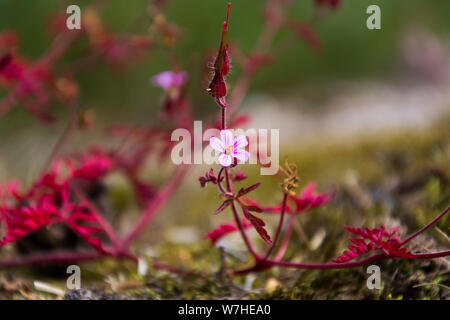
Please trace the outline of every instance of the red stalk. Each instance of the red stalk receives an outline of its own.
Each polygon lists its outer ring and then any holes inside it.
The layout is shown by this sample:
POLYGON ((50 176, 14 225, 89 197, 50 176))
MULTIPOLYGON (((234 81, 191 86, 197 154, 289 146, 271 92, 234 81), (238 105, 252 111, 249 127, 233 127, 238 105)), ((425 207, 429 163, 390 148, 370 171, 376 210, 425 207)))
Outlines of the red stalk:
MULTIPOLYGON (((415 259, 419 260, 424 259, 432 259, 450 256, 450 250, 440 251, 441 252, 425 253, 413 254, 413 256, 408 258, 396 257, 391 257, 381 253, 377 254, 361 260, 343 263, 326 263, 322 264, 306 263, 295 263, 277 260, 280 254, 278 254, 276 259, 266 259, 258 261, 254 266, 247 268, 234 271, 234 274, 244 274, 252 272, 270 269, 271 267, 276 266, 288 267, 300 269, 335 269, 350 268, 362 266, 369 264, 373 262, 388 259, 415 259)), ((448 212, 450 211, 450 207, 442 212, 439 216, 434 219, 424 227, 420 229, 402 241, 403 245, 427 229, 434 224, 448 212)))
POLYGON ((402 241, 400 244, 402 246, 410 241, 425 231, 433 225, 438 221, 445 215, 450 211, 450 206, 449 206, 438 216, 430 222, 425 226, 414 233, 402 241))
POLYGON ((288 225, 283 241, 275 258, 275 260, 281 260, 283 257, 286 251, 289 244, 290 239, 291 235, 295 222, 296 215, 294 214, 292 214, 289 219, 288 225))
POLYGON ((263 260, 265 260, 270 257, 270 255, 275 247, 281 232, 282 227, 283 225, 286 208, 287 195, 285 192, 283 198, 282 203, 282 207, 279 221, 277 229, 275 234, 274 239, 271 246, 264 257, 263 260))
POLYGON ((71 186, 71 187, 75 194, 88 208, 96 219, 98 223, 108 236, 116 251, 118 253, 122 252, 124 248, 120 240, 107 220, 105 220, 96 207, 77 187, 71 186))
POLYGON ((180 181, 187 171, 187 167, 181 164, 175 171, 171 178, 161 190, 156 194, 154 198, 149 204, 136 225, 133 229, 125 238, 123 242, 123 246, 128 247, 129 245, 139 234, 147 225, 151 220, 160 208, 165 204, 169 197, 175 190, 180 184, 180 181))

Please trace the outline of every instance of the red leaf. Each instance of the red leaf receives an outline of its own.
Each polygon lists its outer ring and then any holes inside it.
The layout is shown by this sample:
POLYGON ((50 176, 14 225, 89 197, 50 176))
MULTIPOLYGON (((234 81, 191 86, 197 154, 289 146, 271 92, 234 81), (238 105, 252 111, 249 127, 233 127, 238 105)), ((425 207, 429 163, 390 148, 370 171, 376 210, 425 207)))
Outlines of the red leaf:
POLYGON ((245 206, 242 206, 243 212, 244 212, 244 216, 248 219, 262 238, 265 241, 269 244, 272 244, 272 242, 269 235, 264 227, 265 226, 265 222, 261 219, 253 215, 249 212, 245 206))
POLYGON ((259 182, 247 188, 241 188, 238 193, 237 196, 238 197, 240 197, 247 194, 252 191, 259 187, 260 184, 261 186, 261 182, 259 182))
MULTIPOLYGON (((258 207, 260 210, 260 212, 275 213, 280 213, 281 211, 282 206, 281 204, 277 206, 266 206, 262 205, 258 202, 252 199, 248 198, 241 198, 242 202, 244 202, 246 206, 258 207)), ((291 212, 291 210, 287 202, 286 205, 285 209, 287 212, 291 212)))
POLYGON ((315 193, 316 182, 310 182, 301 192, 299 196, 290 196, 289 199, 294 201, 295 205, 295 214, 299 213, 316 208, 317 207, 328 204, 333 198, 336 192, 330 193, 325 192, 323 193, 315 193))
POLYGON ((44 173, 27 191, 22 194, 17 193, 18 183, 9 183, 4 190, 0 190, 0 194, 3 201, 0 206, 0 221, 5 227, 6 234, 0 242, 0 246, 18 239, 52 224, 64 222, 72 228, 78 235, 99 252, 104 252, 99 234, 104 232, 95 215, 89 208, 75 201, 76 197, 72 193, 70 187, 77 179, 97 180, 105 175, 112 168, 112 164, 108 157, 98 151, 55 161, 49 171, 44 173))
MULTIPOLYGON (((213 245, 223 237, 230 233, 231 233, 238 230, 238 228, 233 224, 222 224, 207 234, 204 238, 210 240, 212 245, 213 245)), ((243 227, 243 228, 247 228, 251 226, 251 224, 245 223, 244 222, 243 227)))
POLYGON ((218 209, 215 210, 214 214, 218 214, 224 210, 229 206, 230 206, 232 202, 231 198, 230 200, 225 200, 218 209))
POLYGON ((263 212, 263 209, 257 206, 250 205, 245 207, 250 211, 261 213, 263 212))
POLYGON ((6 229, 6 233, 0 243, 1 246, 14 241, 53 223, 57 223, 61 221, 58 210, 51 203, 47 203, 50 201, 49 197, 44 197, 37 205, 27 206, 10 207, 4 206, 0 207, 0 218, 6 229))
POLYGON ((105 232, 99 225, 97 220, 90 210, 86 207, 78 206, 75 212, 70 215, 66 220, 67 224, 83 239, 90 245, 98 251, 101 252, 105 252, 102 244, 101 233, 105 232))
POLYGON ((387 256, 401 257, 405 258, 412 257, 412 253, 401 247, 399 236, 395 236, 399 228, 393 228, 387 231, 383 224, 380 228, 368 229, 370 228, 357 228, 346 226, 344 227, 350 232, 360 237, 350 237, 349 240, 353 243, 348 246, 348 250, 345 250, 341 256, 340 256, 332 261, 336 263, 342 263, 350 261, 372 251, 380 250, 387 256))

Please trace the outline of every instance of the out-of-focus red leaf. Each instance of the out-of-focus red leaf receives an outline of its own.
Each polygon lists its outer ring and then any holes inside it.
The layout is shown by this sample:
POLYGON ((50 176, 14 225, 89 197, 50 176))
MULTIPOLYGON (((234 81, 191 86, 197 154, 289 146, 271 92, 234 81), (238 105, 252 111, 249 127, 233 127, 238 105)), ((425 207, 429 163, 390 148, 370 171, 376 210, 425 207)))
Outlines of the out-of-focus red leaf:
POLYGON ((259 187, 261 184, 261 182, 257 182, 259 183, 256 183, 247 188, 241 188, 238 192, 237 197, 241 197, 245 195, 259 187))
POLYGON ((224 201, 219 208, 215 210, 214 214, 218 214, 224 210, 229 206, 230 206, 233 200, 232 199, 228 199, 224 201))
MULTIPOLYGON (((238 230, 237 226, 233 224, 222 224, 207 234, 204 238, 210 240, 212 245, 213 245, 223 237, 233 232, 238 230)), ((245 229, 251 226, 251 224, 247 223, 243 223, 243 228, 245 229)))

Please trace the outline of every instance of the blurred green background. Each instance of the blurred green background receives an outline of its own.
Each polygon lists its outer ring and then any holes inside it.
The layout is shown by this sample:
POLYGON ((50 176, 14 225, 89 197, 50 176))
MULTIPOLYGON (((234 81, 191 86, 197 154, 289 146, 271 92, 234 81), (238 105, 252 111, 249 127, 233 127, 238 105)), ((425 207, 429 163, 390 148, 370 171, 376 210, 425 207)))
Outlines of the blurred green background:
MULTIPOLYGON (((342 79, 382 79, 388 77, 396 68, 398 40, 406 28, 425 25, 440 37, 448 38, 450 34, 450 0, 344 0, 340 8, 330 13, 317 27, 317 32, 325 47, 321 54, 314 53, 301 41, 277 59, 275 63, 259 72, 252 83, 251 91, 262 91, 277 95, 294 90, 301 86, 324 86, 342 79), (380 5, 382 13, 382 30, 371 31, 366 28, 366 8, 372 4, 380 5)), ((83 104, 102 112, 112 110, 108 115, 120 119, 130 119, 145 122, 159 106, 160 90, 149 86, 149 76, 170 68, 164 52, 156 47, 148 56, 143 63, 120 74, 101 64, 79 75, 83 104), (142 119, 142 112, 148 115, 147 119, 142 119)), ((176 54, 183 67, 192 73, 190 91, 196 116, 215 109, 210 99, 205 93, 204 86, 199 79, 199 74, 204 62, 198 54, 217 47, 221 26, 225 12, 226 0, 196 0, 188 1, 177 0, 168 2, 167 15, 170 20, 176 22, 184 31, 182 40, 176 49, 176 54)), ((45 50, 53 39, 46 30, 50 15, 66 8, 57 0, 0 0, 0 30, 12 29, 17 31, 21 38, 21 54, 30 59, 38 58, 45 50)), ((230 34, 228 38, 245 52, 252 48, 261 29, 262 7, 264 0, 234 0, 232 4, 230 34)), ((109 26, 115 31, 146 34, 149 19, 145 12, 148 0, 111 0, 106 2, 102 15, 109 26)), ((288 15, 298 20, 309 20, 313 13, 313 0, 296 0, 288 15)), ((9 130, 12 125, 29 125, 29 115, 21 122, 17 122, 26 112, 17 107, 6 119, 0 119, 0 127, 9 130)), ((65 63, 76 59, 85 44, 79 42, 65 57, 65 63)), ((291 35, 288 30, 283 30, 277 38, 278 42, 291 35)), ((241 70, 234 68, 230 77, 230 82, 237 78, 241 70)), ((91 1, 70 1, 70 4, 78 4, 82 8, 91 1)))

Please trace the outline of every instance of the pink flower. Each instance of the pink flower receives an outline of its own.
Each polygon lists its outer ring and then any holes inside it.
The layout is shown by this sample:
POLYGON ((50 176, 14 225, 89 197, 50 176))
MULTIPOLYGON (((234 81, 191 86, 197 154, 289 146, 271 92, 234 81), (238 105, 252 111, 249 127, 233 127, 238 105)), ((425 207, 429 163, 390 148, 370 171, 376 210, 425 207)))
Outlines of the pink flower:
POLYGON ((186 82, 187 78, 187 74, 184 72, 179 72, 165 71, 163 72, 158 74, 152 77, 151 80, 152 84, 165 90, 168 90, 172 88, 178 88, 180 87, 186 82))
POLYGON ((233 140, 233 136, 231 130, 221 130, 220 132, 221 140, 213 136, 210 140, 210 146, 221 153, 218 159, 220 164, 224 167, 229 167, 232 163, 234 158, 244 162, 248 160, 249 156, 248 152, 242 149, 247 146, 248 142, 245 136, 241 135, 237 137, 233 140))

